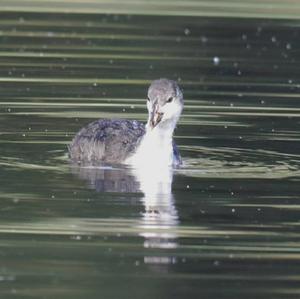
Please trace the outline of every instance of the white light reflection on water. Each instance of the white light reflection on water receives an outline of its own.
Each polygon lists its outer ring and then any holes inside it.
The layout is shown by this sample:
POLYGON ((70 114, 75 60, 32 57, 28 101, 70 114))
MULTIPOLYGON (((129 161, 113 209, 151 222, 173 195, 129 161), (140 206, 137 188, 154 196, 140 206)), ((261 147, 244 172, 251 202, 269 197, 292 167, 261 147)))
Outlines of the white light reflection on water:
MULTIPOLYGON (((152 248, 173 249, 177 247, 176 238, 177 238, 176 229, 179 223, 178 218, 178 214, 172 192, 173 169, 167 166, 162 165, 158 165, 154 162, 152 166, 142 167, 133 169, 132 171, 139 182, 141 191, 143 192, 144 196, 142 200, 145 207, 145 211, 139 225, 141 229, 140 235, 145 238, 144 245, 145 248, 152 248)), ((163 264, 174 263, 177 259, 167 256, 144 256, 144 262, 146 263, 163 264)))

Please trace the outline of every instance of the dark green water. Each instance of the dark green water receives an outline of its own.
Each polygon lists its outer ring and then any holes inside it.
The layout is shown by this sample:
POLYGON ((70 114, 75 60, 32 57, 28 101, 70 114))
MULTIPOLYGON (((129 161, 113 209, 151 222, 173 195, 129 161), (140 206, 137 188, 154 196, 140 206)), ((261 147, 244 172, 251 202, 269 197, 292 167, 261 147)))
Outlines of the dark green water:
POLYGON ((300 205, 299 201, 300 147, 299 140, 300 118, 299 91, 299 21, 184 17, 59 14, 2 12, 0 16, 0 292, 1 298, 234 298, 300 298, 300 205), (146 120, 145 100, 149 81, 166 76, 179 81, 184 90, 185 108, 175 136, 184 160, 184 167, 173 172, 173 191, 168 194, 144 194, 139 189, 139 181, 134 173, 121 167, 109 169, 80 169, 68 164, 66 147, 80 127, 97 118, 110 117, 146 120), (150 215, 145 211, 149 205, 163 213, 150 215))

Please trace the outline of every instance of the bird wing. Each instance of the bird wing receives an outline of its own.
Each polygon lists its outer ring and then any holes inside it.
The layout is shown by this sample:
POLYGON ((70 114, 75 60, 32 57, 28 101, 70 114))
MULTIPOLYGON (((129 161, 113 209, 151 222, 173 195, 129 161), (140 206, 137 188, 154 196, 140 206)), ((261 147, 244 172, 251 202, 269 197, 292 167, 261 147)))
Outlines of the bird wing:
POLYGON ((100 119, 89 124, 77 133, 69 147, 69 154, 71 159, 79 163, 95 163, 100 161, 110 163, 120 163, 135 152, 145 132, 145 125, 135 120, 116 120, 100 119))

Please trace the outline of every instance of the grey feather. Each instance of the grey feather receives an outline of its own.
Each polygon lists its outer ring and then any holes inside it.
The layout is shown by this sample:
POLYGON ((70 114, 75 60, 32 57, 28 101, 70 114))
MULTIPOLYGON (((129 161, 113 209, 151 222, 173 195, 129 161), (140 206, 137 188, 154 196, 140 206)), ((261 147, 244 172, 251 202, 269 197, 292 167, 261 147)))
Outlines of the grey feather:
POLYGON ((72 160, 78 163, 86 163, 99 164, 99 162, 110 163, 122 163, 127 158, 135 152, 145 132, 145 125, 135 120, 116 120, 102 119, 92 122, 83 128, 77 133, 69 147, 69 155, 72 160))

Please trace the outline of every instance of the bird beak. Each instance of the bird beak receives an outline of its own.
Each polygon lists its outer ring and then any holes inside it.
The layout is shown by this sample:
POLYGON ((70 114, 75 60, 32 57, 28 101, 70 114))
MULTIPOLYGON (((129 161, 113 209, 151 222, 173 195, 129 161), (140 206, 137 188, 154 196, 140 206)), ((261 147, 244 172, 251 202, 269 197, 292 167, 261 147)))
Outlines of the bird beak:
POLYGON ((153 129, 159 124, 162 119, 164 114, 157 111, 154 111, 151 116, 150 122, 150 126, 152 130, 153 129))

